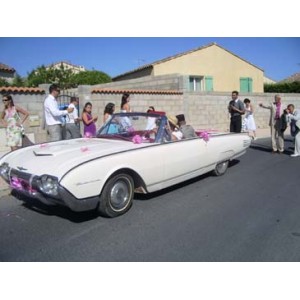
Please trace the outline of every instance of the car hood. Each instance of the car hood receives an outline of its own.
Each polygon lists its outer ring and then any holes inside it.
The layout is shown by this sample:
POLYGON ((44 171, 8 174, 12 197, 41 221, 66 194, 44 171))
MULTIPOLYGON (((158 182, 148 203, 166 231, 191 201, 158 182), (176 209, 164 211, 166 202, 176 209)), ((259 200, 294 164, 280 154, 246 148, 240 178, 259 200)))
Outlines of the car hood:
POLYGON ((149 144, 135 144, 132 142, 116 140, 92 138, 94 139, 77 139, 36 145, 11 152, 0 160, 0 165, 4 162, 8 162, 10 167, 20 170, 27 173, 38 175, 49 174, 60 178, 69 170, 87 161, 103 157, 112 154, 149 146, 149 144))

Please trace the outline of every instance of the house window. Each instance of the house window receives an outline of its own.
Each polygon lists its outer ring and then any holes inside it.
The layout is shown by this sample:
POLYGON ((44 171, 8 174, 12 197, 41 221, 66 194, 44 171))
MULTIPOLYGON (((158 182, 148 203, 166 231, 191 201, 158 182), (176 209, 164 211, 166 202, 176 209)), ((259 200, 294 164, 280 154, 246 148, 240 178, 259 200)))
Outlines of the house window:
POLYGON ((213 77, 211 76, 205 76, 205 91, 213 91, 213 77))
POLYGON ((252 78, 246 77, 241 77, 240 80, 240 91, 243 92, 252 92, 253 90, 253 82, 252 78))
POLYGON ((199 91, 203 90, 203 77, 199 76, 190 76, 189 79, 189 90, 192 91, 199 91))

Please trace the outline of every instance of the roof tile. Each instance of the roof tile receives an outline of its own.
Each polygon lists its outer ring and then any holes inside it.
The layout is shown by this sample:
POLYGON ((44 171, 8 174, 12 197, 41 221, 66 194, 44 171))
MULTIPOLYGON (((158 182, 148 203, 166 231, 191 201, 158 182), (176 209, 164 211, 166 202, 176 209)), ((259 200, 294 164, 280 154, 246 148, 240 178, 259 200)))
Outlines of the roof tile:
POLYGON ((14 73, 15 71, 15 69, 10 67, 11 66, 5 65, 7 64, 0 63, 0 69, 1 71, 5 71, 10 73, 14 73))
POLYGON ((43 94, 46 92, 43 89, 31 87, 0 87, 0 93, 30 93, 43 94))
POLYGON ((152 90, 126 89, 119 89, 101 88, 97 88, 99 89, 94 89, 93 88, 92 93, 109 94, 122 94, 126 93, 133 94, 147 94, 174 95, 178 95, 183 94, 183 93, 177 90, 152 90))

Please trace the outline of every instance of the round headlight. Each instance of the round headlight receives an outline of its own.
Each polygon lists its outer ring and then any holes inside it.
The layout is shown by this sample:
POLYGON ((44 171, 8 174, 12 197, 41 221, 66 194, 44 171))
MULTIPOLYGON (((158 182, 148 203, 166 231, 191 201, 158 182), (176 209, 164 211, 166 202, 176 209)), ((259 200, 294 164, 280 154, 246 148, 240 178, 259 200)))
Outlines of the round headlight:
POLYGON ((56 196, 58 195, 58 182, 56 178, 47 175, 43 175, 38 181, 40 190, 44 193, 49 195, 56 196))
POLYGON ((10 168, 8 164, 9 163, 3 163, 0 167, 0 175, 3 179, 7 181, 9 180, 9 176, 10 168))

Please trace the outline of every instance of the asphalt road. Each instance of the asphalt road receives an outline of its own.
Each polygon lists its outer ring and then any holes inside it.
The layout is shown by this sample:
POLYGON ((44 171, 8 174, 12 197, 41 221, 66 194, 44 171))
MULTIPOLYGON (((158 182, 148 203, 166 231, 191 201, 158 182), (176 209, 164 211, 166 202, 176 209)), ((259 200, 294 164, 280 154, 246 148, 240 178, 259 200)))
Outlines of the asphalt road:
MULTIPOLYGON (((5 196, 0 199, 0 261, 7 261, 175 261, 240 261, 300 261, 300 198, 298 194, 300 178, 300 158, 292 158, 287 154, 270 154, 270 139, 258 139, 244 156, 233 162, 225 175, 218 177, 207 175, 152 195, 148 197, 136 195, 132 209, 126 214, 114 219, 102 218, 93 213, 73 213, 64 208, 49 209, 29 204, 25 204, 14 196, 5 196)), ((291 142, 286 142, 286 149, 291 146, 291 142)))

